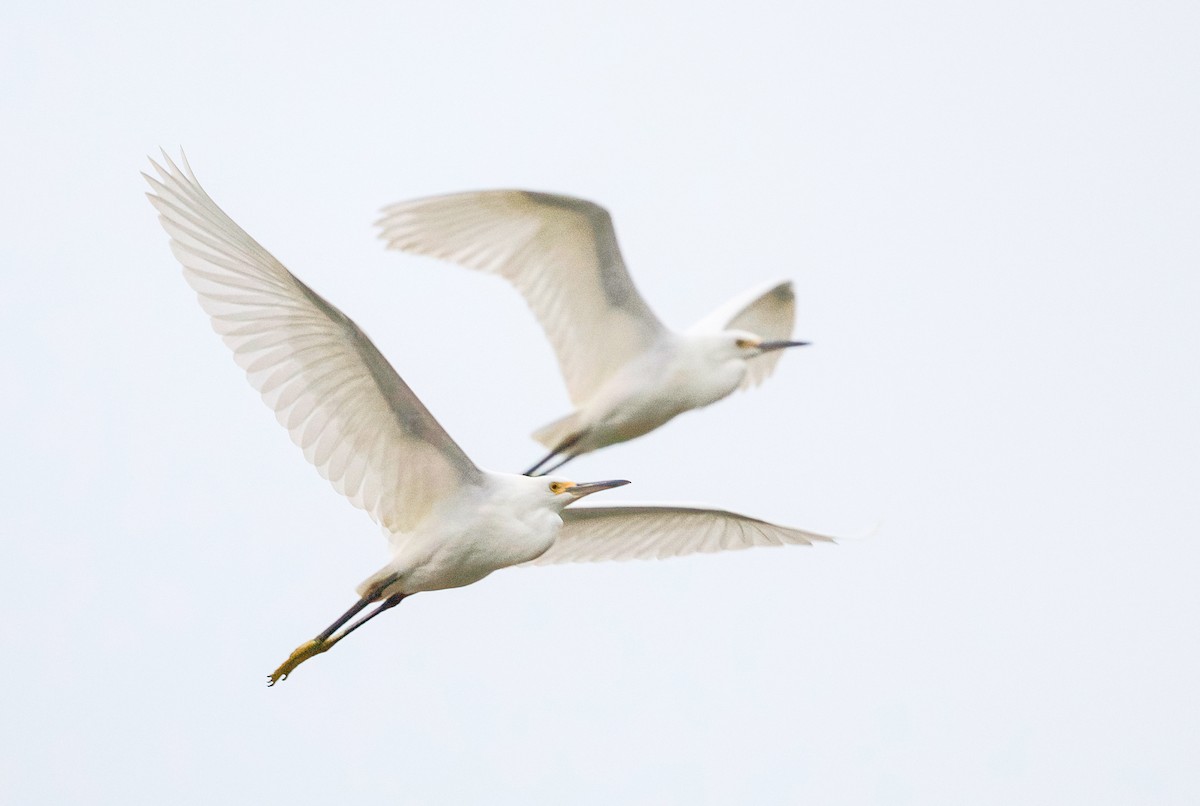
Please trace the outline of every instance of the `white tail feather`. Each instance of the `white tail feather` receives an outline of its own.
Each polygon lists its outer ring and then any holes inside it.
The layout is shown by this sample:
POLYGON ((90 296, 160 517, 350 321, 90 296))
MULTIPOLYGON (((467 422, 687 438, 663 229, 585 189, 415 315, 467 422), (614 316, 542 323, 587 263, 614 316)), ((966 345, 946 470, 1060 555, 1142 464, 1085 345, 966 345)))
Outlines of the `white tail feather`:
POLYGON ((550 423, 533 432, 532 438, 551 451, 578 431, 579 412, 574 412, 550 423))

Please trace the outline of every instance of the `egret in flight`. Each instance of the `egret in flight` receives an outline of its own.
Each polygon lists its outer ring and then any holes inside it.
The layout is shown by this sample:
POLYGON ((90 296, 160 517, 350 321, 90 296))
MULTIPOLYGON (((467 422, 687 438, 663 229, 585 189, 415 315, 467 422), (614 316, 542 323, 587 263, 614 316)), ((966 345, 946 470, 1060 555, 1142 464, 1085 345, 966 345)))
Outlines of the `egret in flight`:
POLYGON ((439 424, 356 324, 297 278, 220 209, 197 182, 184 157, 180 167, 164 154, 165 167, 151 160, 157 177, 145 175, 153 191, 148 194, 187 280, 237 361, 305 456, 331 484, 384 528, 392 558, 357 587, 358 601, 323 632, 299 646, 270 677, 270 685, 288 676, 300 663, 331 648, 345 636, 414 593, 465 586, 507 566, 615 559, 664 557, 764 545, 805 544, 830 538, 714 509, 699 507, 634 505, 567 509, 584 496, 625 484, 624 480, 577 483, 564 478, 496 473, 477 467, 439 424))
POLYGON ((794 293, 788 280, 756 287, 726 303, 685 332, 676 332, 663 325, 637 291, 625 267, 608 211, 592 202, 572 197, 520 190, 489 190, 423 198, 387 206, 378 225, 389 248, 439 258, 505 277, 524 296, 554 348, 574 410, 532 434, 550 452, 526 472, 531 476, 557 456, 561 461, 543 471, 548 474, 578 455, 644 435, 684 412, 712 404, 737 390, 756 386, 772 373, 784 348, 808 344, 790 339, 794 322, 794 293))

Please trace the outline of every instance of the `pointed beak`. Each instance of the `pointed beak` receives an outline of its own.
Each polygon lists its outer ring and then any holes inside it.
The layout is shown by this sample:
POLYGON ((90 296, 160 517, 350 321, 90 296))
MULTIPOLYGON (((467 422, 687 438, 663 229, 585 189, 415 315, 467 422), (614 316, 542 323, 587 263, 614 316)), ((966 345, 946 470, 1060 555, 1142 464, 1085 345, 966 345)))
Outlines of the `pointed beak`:
POLYGON ((576 500, 593 493, 629 484, 629 480, 607 480, 574 485, 566 490, 576 500))
POLYGON ((761 342, 758 346, 761 352, 767 352, 786 348, 802 346, 807 346, 811 343, 800 341, 767 341, 761 342))

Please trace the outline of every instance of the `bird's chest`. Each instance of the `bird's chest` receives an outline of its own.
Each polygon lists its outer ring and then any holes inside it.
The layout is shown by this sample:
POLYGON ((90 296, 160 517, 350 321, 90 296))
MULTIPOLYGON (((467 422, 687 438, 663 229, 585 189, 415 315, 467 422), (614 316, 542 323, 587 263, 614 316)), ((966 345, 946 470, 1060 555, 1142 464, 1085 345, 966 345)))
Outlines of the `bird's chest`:
POLYGON ((544 553, 554 541, 562 522, 557 514, 547 511, 520 513, 483 511, 478 519, 455 530, 454 534, 443 535, 418 573, 427 574, 440 587, 459 587, 479 580, 496 570, 532 560, 544 553))
POLYGON ((708 405, 728 395, 740 382, 742 373, 738 367, 697 366, 695 361, 677 360, 656 367, 653 374, 642 376, 637 383, 617 384, 621 394, 615 394, 601 405, 591 418, 594 423, 595 438, 602 443, 633 438, 652 431, 683 412, 708 405))
POLYGON ((680 406, 680 411, 707 406, 727 396, 739 386, 745 374, 745 363, 737 360, 717 362, 698 357, 689 357, 675 363, 664 376, 663 383, 665 396, 680 406))

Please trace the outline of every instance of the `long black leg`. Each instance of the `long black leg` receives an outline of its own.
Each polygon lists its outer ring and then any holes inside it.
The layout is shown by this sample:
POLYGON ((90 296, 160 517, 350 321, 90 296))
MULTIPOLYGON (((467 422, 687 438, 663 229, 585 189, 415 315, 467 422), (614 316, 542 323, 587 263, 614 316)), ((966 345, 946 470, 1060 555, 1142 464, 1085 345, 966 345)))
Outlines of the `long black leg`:
POLYGON ((410 594, 396 594, 383 601, 379 606, 346 628, 335 640, 340 641, 363 625, 383 612, 396 606, 410 594))
POLYGON ((268 685, 272 686, 289 675, 302 663, 310 658, 327 651, 352 631, 383 611, 392 607, 405 597, 402 593, 388 598, 369 614, 355 622, 338 637, 330 640, 335 632, 368 606, 379 601, 379 594, 395 581, 399 577, 393 576, 384 580, 371 590, 317 637, 300 645, 269 677, 268 685))
POLYGON ((539 468, 553 458, 559 453, 558 449, 553 449, 540 460, 527 470, 522 474, 528 476, 533 476, 539 468))
POLYGON ((374 599, 364 597, 357 602, 347 611, 314 639, 318 643, 328 640, 338 629, 349 621, 356 615, 375 601, 374 599))
POLYGON ((318 643, 322 643, 326 641, 342 626, 369 605, 379 600, 379 595, 386 587, 394 582, 398 577, 394 575, 385 579, 374 587, 348 610, 313 640, 318 643))
MULTIPOLYGON (((545 475, 549 470, 539 474, 535 472, 549 461, 559 454, 573 447, 582 437, 584 432, 579 432, 569 437, 561 442, 556 446, 545 456, 522 475, 528 476, 541 475, 545 475)), ((557 468, 573 457, 568 457, 554 467, 557 468)))
POLYGON ((575 457, 575 455, 568 455, 559 462, 537 474, 537 476, 544 476, 549 474, 560 468, 575 457))

